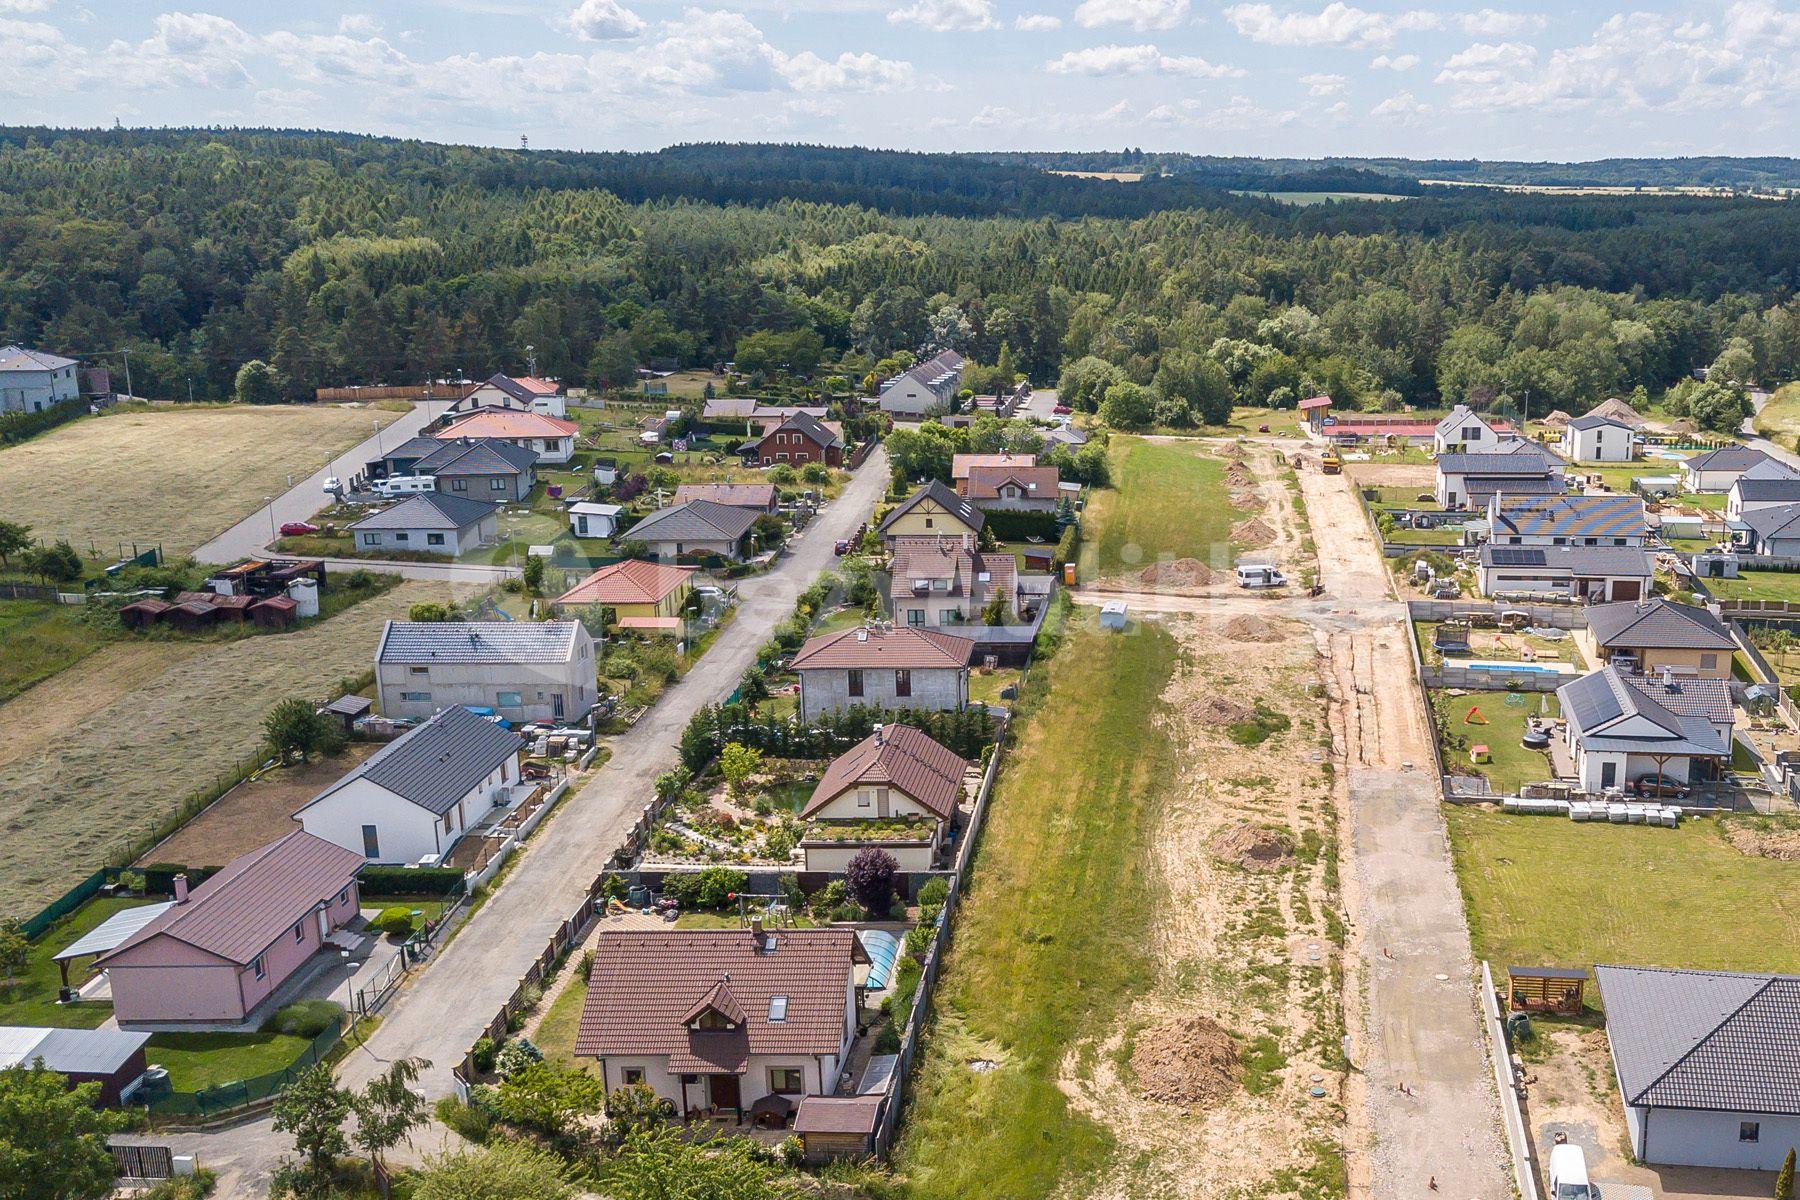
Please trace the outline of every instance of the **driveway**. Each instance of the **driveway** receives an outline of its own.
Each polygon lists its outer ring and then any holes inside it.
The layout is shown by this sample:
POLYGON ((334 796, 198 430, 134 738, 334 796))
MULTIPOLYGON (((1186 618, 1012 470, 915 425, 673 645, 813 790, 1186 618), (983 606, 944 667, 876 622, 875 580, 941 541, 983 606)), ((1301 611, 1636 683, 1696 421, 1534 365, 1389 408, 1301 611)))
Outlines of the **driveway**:
POLYGON ((1040 389, 1034 391, 1019 408, 1015 415, 1022 418, 1029 418, 1044 422, 1051 422, 1057 419, 1053 412, 1054 406, 1058 403, 1057 392, 1053 389, 1040 389))
MULTIPOLYGON (((771 571, 739 582, 740 611, 688 676, 673 685, 630 731, 609 741, 611 757, 577 792, 567 796, 525 847, 502 884, 451 941, 392 1000, 367 1044, 351 1053, 337 1069, 340 1082, 354 1089, 401 1057, 424 1057, 433 1063, 419 1087, 431 1099, 452 1094, 451 1070, 512 992, 563 919, 568 918, 653 793, 655 776, 677 765, 679 736, 697 710, 727 698, 777 624, 789 616, 798 595, 835 561, 834 543, 853 534, 885 492, 890 475, 885 449, 877 448, 841 495, 819 514, 771 571)), ((220 1197, 266 1195, 268 1171, 292 1144, 259 1119, 220 1132, 168 1137, 177 1152, 193 1152, 221 1175, 220 1197)), ((430 1131, 422 1141, 435 1142, 439 1134, 430 1131)))

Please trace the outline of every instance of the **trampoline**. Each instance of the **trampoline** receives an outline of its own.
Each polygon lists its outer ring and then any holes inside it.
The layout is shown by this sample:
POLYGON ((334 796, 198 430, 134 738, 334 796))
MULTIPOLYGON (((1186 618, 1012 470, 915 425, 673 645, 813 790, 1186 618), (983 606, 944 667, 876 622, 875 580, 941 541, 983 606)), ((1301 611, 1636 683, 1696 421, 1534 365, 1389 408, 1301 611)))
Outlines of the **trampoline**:
POLYGON ((887 987, 892 978, 901 947, 901 939, 893 933, 882 930, 865 929, 858 931, 858 937, 871 960, 866 985, 870 991, 880 991, 887 987))

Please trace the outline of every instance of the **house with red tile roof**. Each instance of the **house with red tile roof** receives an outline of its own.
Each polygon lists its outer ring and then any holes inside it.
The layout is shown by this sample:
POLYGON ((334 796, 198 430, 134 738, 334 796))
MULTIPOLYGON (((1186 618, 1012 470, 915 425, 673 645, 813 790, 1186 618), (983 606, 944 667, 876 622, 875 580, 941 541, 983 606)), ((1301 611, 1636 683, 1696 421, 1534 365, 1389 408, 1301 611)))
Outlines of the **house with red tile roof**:
POLYGON ((891 566, 890 602, 895 621, 913 627, 942 627, 981 622, 983 612, 996 595, 1003 600, 1009 621, 1018 619, 1017 560, 1012 553, 981 553, 974 548, 974 536, 966 533, 962 538, 906 536, 894 538, 891 566))
POLYGON ((1054 512, 1061 498, 1059 470, 1053 466, 1024 466, 1003 464, 971 467, 967 479, 959 482, 959 491, 972 506, 987 511, 998 510, 1054 512))
POLYGON ((881 709, 957 710, 968 703, 968 666, 976 644, 971 640, 935 630, 867 625, 809 638, 788 665, 800 678, 799 714, 803 721, 813 721, 824 713, 860 705, 881 709))
POLYGON ((842 872, 855 854, 866 846, 878 846, 894 857, 901 871, 932 870, 944 832, 957 818, 969 762, 916 728, 905 724, 877 725, 872 734, 832 761, 799 816, 809 823, 800 843, 808 871, 842 872))
POLYGON ((261 1020, 260 1009, 286 981, 306 971, 331 935, 358 917, 358 876, 364 857, 298 828, 276 840, 236 858, 189 893, 185 876, 177 877, 175 899, 154 918, 94 961, 108 976, 116 1020, 124 1028, 234 1025, 261 1020))
POLYGON ((679 633, 681 626, 681 612, 692 590, 692 577, 699 568, 632 559, 602 567, 558 597, 553 603, 559 610, 575 606, 612 609, 620 628, 679 633))
POLYGON ((951 475, 952 484, 956 484, 959 494, 963 493, 963 484, 968 478, 971 471, 976 468, 1001 467, 1032 467, 1037 465, 1036 455, 1032 454, 1003 452, 991 454, 958 453, 953 455, 951 475))
POLYGON ((566 463, 572 458, 579 427, 571 421, 534 412, 485 407, 450 419, 446 425, 432 432, 432 436, 440 440, 494 438, 537 453, 539 463, 566 463))
POLYGON ((474 387, 448 410, 452 413, 471 412, 485 407, 516 411, 529 411, 556 418, 566 417, 566 401, 563 386, 559 381, 533 377, 512 377, 498 373, 474 387))
POLYGON ((599 935, 575 1043, 576 1056, 596 1059, 607 1090, 642 1084, 670 1102, 684 1119, 716 1111, 740 1121, 764 1115, 786 1119, 805 1096, 831 1094, 839 1083, 856 1033, 860 1003, 855 969, 870 960, 855 932, 848 929, 764 930, 758 921, 748 930, 608 930, 599 935))

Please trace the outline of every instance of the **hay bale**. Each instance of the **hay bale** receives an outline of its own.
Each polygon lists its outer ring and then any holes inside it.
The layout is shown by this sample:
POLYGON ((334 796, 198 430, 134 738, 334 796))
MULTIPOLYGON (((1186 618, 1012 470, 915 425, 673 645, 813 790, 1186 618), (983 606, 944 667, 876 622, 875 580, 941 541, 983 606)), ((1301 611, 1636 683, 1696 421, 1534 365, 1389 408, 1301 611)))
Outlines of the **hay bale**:
POLYGON ((1149 1100, 1188 1107, 1209 1105, 1225 1098, 1237 1088, 1242 1070, 1237 1040, 1232 1033, 1206 1016, 1194 1015, 1172 1019, 1143 1031, 1135 1040, 1130 1060, 1137 1091, 1149 1100))

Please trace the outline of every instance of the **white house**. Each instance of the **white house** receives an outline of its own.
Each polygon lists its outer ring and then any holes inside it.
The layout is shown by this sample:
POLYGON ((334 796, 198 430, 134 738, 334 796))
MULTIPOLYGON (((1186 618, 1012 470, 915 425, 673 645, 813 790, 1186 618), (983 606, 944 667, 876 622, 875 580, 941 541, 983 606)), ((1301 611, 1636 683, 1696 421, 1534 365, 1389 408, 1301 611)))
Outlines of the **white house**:
POLYGON ((1560 687, 1557 692, 1565 719, 1565 737, 1581 790, 1592 793, 1630 787, 1645 776, 1661 775, 1682 783, 1714 777, 1719 762, 1730 758, 1733 722, 1728 680, 1677 676, 1669 671, 1653 676, 1630 675, 1610 665, 1560 687))
POLYGON ((854 930, 841 928, 765 930, 758 920, 748 929, 607 930, 598 935, 575 1043, 576 1056, 596 1059, 606 1090, 642 1085, 671 1103, 683 1119, 702 1113, 728 1114, 739 1124, 764 1113, 786 1118, 805 1096, 829 1095, 837 1089, 856 1035, 860 1004, 856 968, 871 961, 854 930))
POLYGON ((1648 535, 1648 523, 1643 500, 1635 495, 1513 495, 1502 491, 1488 504, 1489 540, 1493 545, 1594 546, 1642 546, 1648 535))
POLYGON ((78 363, 74 360, 13 345, 0 347, 0 412, 36 412, 79 397, 78 363))
POLYGON ((597 700, 595 641, 580 621, 487 621, 421 622, 388 620, 378 644, 375 666, 380 709, 384 716, 419 719, 453 705, 490 708, 512 721, 580 719, 597 700))
POLYGON ((494 438, 537 453, 539 463, 552 464, 568 463, 573 456, 579 428, 574 422, 532 411, 520 411, 491 407, 481 407, 469 412, 451 417, 446 425, 431 434, 441 440, 462 438, 494 438))
POLYGON ((813 721, 824 713, 857 706, 885 709, 957 710, 968 705, 968 665, 975 646, 974 641, 935 630, 905 627, 865 626, 811 637, 788 664, 800 679, 799 715, 803 721, 813 721))
POLYGON ((1477 585, 1482 594, 1489 597, 1528 595, 1560 595, 1591 602, 1636 601, 1651 594, 1654 568, 1650 555, 1641 546, 1587 545, 1500 545, 1489 541, 1478 548, 1477 585))
POLYGON ((1619 420, 1592 413, 1570 420, 1564 431, 1562 447, 1565 456, 1573 462, 1630 462, 1633 457, 1633 431, 1630 426, 1619 420))
POLYGON ((1433 438, 1434 450, 1438 453, 1458 453, 1469 454, 1495 451, 1503 441, 1512 440, 1504 425, 1498 422, 1491 422, 1477 414, 1466 405, 1458 404, 1437 423, 1433 438))
POLYGON ((1489 452, 1472 454, 1450 453, 1439 455, 1436 461, 1436 496, 1438 504, 1445 509, 1485 510, 1497 494, 1504 492, 1515 496, 1564 494, 1566 486, 1560 466, 1546 456, 1524 453, 1489 452))
POLYGON ((1772 458, 1743 472, 1729 488, 1724 514, 1726 521, 1738 521, 1757 509, 1800 503, 1800 472, 1780 461, 1772 458))
POLYGON ((866 846, 878 846, 894 857, 901 871, 931 870, 946 827, 957 817, 969 763, 912 725, 876 725, 875 732, 832 761, 799 816, 809 824, 800 843, 807 871, 843 872, 854 855, 866 846))
POLYGON ((1689 457, 1682 463, 1680 469, 1683 490, 1692 493, 1726 493, 1745 472, 1772 460, 1770 456, 1758 449, 1740 446, 1728 446, 1689 457))
POLYGON ((578 501, 567 505, 567 511, 571 532, 578 538, 611 538, 616 531, 619 519, 624 510, 622 505, 585 501, 578 501))
POLYGON ((1004 601, 1008 621, 1018 618, 1017 558, 1010 553, 983 554, 975 549, 973 534, 961 537, 902 537, 894 539, 890 589, 891 610, 896 621, 914 627, 939 627, 982 622, 982 613, 997 595, 1004 601))
POLYGON ((518 804, 531 789, 520 784, 519 756, 525 742, 518 736, 461 706, 447 708, 359 764, 293 814, 304 829, 325 840, 362 854, 370 863, 403 864, 442 859, 470 827, 496 806, 518 804))
POLYGON ((946 350, 883 382, 880 387, 879 408, 894 418, 918 420, 937 411, 950 408, 954 403, 961 381, 965 359, 954 351, 946 350))
POLYGON ((498 504, 435 491, 416 494, 349 526, 357 549, 373 552, 386 550, 457 556, 484 545, 490 545, 498 539, 498 504))
POLYGON ((1755 554, 1800 558, 1800 503, 1756 506, 1731 523, 1733 542, 1755 554))
POLYGON ((1795 1029, 1800 1027, 1800 976, 1604 965, 1594 967, 1606 1014, 1606 1030, 1634 1158, 1646 1164, 1776 1171, 1800 1138, 1800 1082, 1793 1069, 1795 1029))
POLYGON ((566 417, 566 400, 561 382, 534 377, 511 377, 497 373, 478 385, 447 411, 454 413, 463 413, 485 408, 535 412, 545 416, 560 418, 566 417))

